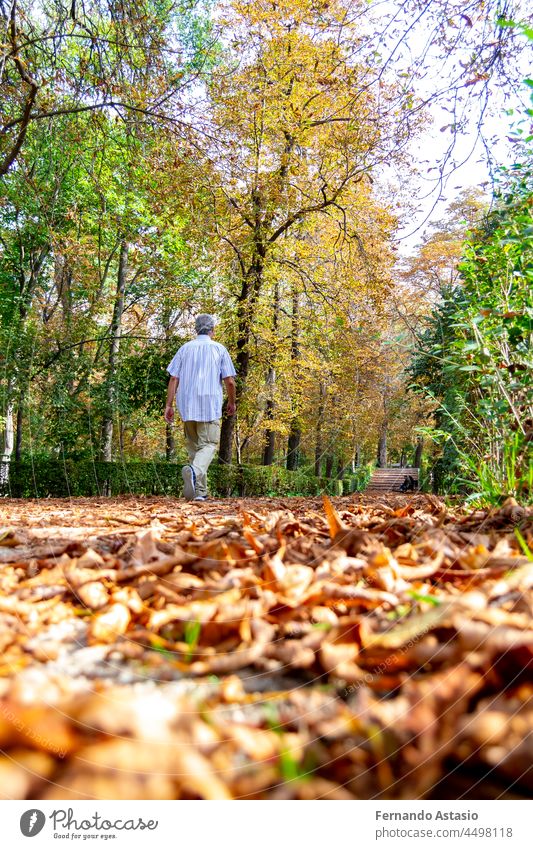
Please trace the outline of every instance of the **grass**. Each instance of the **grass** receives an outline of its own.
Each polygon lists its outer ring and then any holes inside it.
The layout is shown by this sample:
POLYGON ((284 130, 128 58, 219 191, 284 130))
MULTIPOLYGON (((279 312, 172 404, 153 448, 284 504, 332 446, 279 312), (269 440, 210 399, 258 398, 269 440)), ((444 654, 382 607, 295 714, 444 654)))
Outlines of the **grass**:
POLYGON ((280 736, 279 765, 281 776, 285 782, 309 780, 317 765, 311 760, 310 753, 305 753, 303 763, 296 758, 292 751, 285 743, 286 737, 279 720, 278 712, 276 708, 271 702, 267 702, 263 706, 268 727, 280 736))
POLYGON ((530 549, 527 543, 519 529, 515 527, 514 532, 516 537, 523 552, 529 561, 533 561, 533 554, 530 549))
POLYGON ((428 603, 435 607, 441 605, 441 600, 434 596, 420 593, 414 590, 411 590, 406 593, 415 600, 428 603))
POLYGON ((410 605, 406 604, 398 604, 396 608, 385 615, 385 619, 392 621, 396 621, 405 617, 409 614, 412 609, 410 605))
POLYGON ((189 621, 185 623, 184 630, 184 639, 188 647, 188 651, 186 656, 188 662, 190 661, 196 649, 201 633, 201 623, 197 621, 189 621))

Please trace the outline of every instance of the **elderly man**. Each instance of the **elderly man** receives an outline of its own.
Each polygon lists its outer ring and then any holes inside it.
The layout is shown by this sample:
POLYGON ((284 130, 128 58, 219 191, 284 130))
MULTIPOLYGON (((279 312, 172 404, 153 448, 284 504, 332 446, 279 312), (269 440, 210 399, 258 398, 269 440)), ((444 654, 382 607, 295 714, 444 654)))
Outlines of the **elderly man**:
POLYGON ((176 398, 178 410, 183 423, 189 463, 183 467, 184 495, 187 500, 202 501, 207 500, 207 471, 218 447, 220 436, 223 392, 222 381, 225 385, 228 397, 227 412, 231 417, 235 412, 235 370, 227 350, 223 345, 213 340, 215 324, 213 316, 206 314, 199 314, 195 322, 197 338, 180 347, 167 369, 170 375, 164 418, 170 424, 174 417, 174 399, 176 398))

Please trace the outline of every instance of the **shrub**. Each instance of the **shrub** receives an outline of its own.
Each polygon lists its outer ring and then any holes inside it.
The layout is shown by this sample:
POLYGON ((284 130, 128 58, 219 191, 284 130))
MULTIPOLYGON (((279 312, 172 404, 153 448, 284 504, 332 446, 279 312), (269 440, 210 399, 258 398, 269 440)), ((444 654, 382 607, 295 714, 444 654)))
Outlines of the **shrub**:
POLYGON ((177 494, 181 482, 180 467, 167 463, 109 463, 87 460, 66 459, 62 461, 54 458, 34 460, 29 459, 11 463, 9 479, 9 494, 15 497, 67 497, 130 494, 153 495, 157 494, 168 495, 177 494))
POLYGON ((417 385, 435 405, 435 427, 426 431, 442 449, 433 470, 434 488, 437 492, 468 495, 470 502, 496 504, 511 494, 525 502, 533 500, 533 396, 531 380, 533 361, 533 307, 531 296, 533 281, 533 170, 527 161, 524 165, 516 164, 504 177, 495 205, 464 244, 460 283, 445 291, 442 303, 437 305, 412 370, 417 385))
MULTIPOLYGON (((64 460, 39 457, 10 463, 9 482, 6 493, 13 497, 30 498, 50 497, 113 496, 128 494, 178 496, 182 493, 181 465, 165 462, 117 462, 109 463, 84 459, 68 458, 64 460)), ((325 492, 331 495, 347 494, 364 489, 370 477, 370 467, 363 467, 344 481, 314 477, 299 471, 291 471, 275 466, 222 465, 213 463, 208 474, 210 491, 215 496, 314 496, 325 492)))
POLYGON ((368 463, 369 464, 356 468, 354 472, 342 480, 343 490, 342 494, 346 495, 356 492, 361 492, 365 490, 371 478, 374 467, 374 463, 368 463))

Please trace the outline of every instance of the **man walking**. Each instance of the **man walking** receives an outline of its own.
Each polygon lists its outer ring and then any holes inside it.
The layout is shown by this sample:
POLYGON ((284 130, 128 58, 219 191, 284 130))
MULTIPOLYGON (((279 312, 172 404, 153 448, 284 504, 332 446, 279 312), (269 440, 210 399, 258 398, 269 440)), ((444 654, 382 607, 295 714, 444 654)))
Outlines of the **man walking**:
POLYGON ((228 352, 224 346, 213 340, 215 324, 213 316, 206 314, 199 314, 195 321, 197 337, 180 348, 167 368, 170 375, 164 418, 170 424, 174 418, 174 398, 183 423, 189 463, 183 467, 184 495, 187 500, 202 501, 207 500, 207 471, 219 445, 223 397, 222 386, 223 380, 228 395, 227 414, 231 416, 235 413, 235 370, 228 352))

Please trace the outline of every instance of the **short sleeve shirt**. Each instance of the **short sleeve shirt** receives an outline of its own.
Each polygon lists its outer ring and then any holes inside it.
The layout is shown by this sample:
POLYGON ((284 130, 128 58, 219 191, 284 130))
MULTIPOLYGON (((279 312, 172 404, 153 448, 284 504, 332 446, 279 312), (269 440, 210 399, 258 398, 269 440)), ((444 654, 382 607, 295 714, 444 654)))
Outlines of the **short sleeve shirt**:
POLYGON ((213 421, 221 418, 223 397, 222 380, 236 374, 230 355, 223 345, 213 340, 207 335, 202 334, 181 346, 167 368, 168 374, 179 379, 179 383, 176 398, 179 415, 183 421, 213 421))

